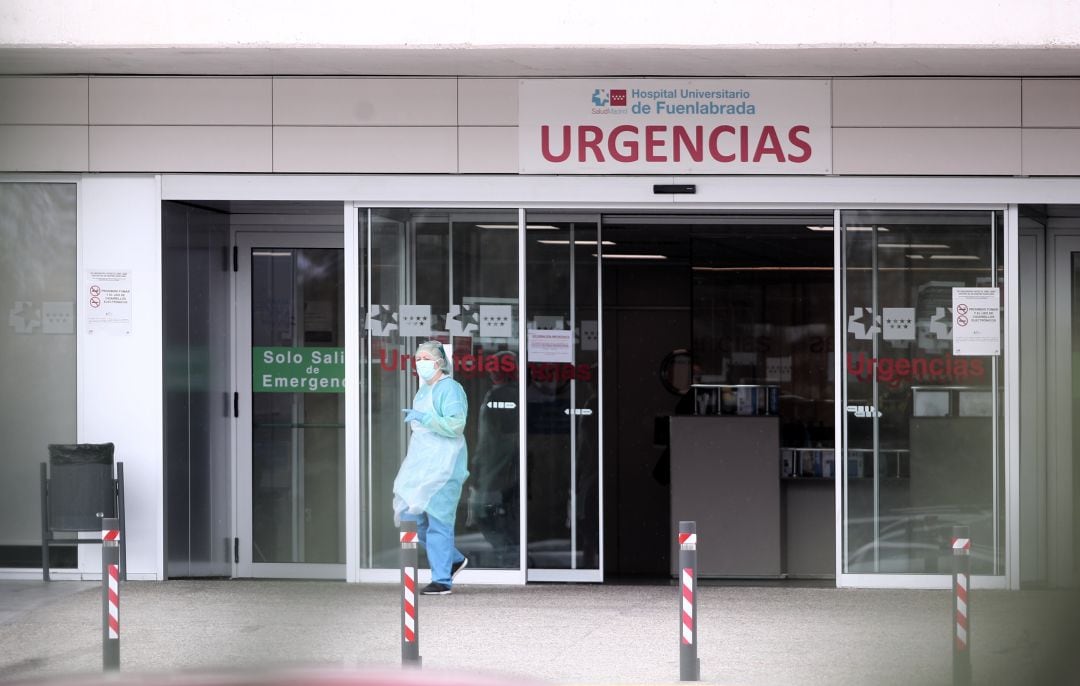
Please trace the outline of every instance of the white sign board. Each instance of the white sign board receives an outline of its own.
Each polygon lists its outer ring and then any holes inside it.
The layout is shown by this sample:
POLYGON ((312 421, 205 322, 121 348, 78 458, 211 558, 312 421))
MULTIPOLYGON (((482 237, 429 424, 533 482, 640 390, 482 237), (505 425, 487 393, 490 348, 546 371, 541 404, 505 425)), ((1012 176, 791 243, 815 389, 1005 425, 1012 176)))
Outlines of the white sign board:
POLYGON ((828 80, 703 80, 590 78, 586 79, 522 80, 519 84, 519 160, 521 173, 532 174, 831 174, 831 94, 828 80))
POLYGON ((1000 305, 1000 297, 999 288, 952 288, 953 329, 953 355, 980 356, 999 355, 1001 346, 1000 305))
POLYGON ((551 330, 529 329, 527 342, 528 362, 569 363, 573 363, 573 332, 569 330, 551 330))
POLYGON ((130 335, 132 331, 132 286, 130 270, 87 270, 85 292, 87 334, 95 334, 130 335))

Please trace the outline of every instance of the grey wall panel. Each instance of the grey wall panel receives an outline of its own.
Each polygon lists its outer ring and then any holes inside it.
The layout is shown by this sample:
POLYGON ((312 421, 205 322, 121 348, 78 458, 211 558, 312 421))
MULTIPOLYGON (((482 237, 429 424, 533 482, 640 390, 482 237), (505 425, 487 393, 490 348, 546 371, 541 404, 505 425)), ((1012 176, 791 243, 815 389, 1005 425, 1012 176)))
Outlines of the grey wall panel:
POLYGON ((518 97, 519 81, 515 79, 473 79, 463 78, 458 80, 458 124, 462 126, 518 126, 518 97))
POLYGON ((88 124, 87 105, 88 78, 82 77, 0 77, 0 124, 45 125, 84 125, 88 124))
POLYGON ((281 173, 455 173, 457 168, 457 127, 279 127, 274 128, 274 171, 281 173))
POLYGON ((1052 175, 1069 176, 1080 175, 1080 129, 1025 129, 1022 133, 1023 155, 1023 174, 1028 175, 1052 175))
POLYGON ((182 78, 126 77, 114 78, 94 77, 89 82, 89 123, 93 125, 270 125, 272 121, 272 81, 268 78, 182 78))
POLYGON ((274 125, 299 126, 452 126, 457 124, 457 78, 274 78, 274 125))
POLYGON ((272 132, 270 127, 240 126, 91 126, 89 132, 89 162, 91 171, 202 172, 270 172, 272 163, 272 132))
POLYGON ((459 158, 459 173, 506 173, 515 174, 519 172, 518 131, 517 127, 459 127, 458 132, 459 158))
POLYGON ((1023 92, 1023 127, 1080 127, 1080 79, 1025 79, 1022 84, 1023 92))
POLYGON ((1019 79, 835 79, 833 83, 833 125, 837 127, 1012 127, 1021 125, 1021 88, 1019 79))
POLYGON ((1015 175, 1021 173, 1021 130, 1016 128, 839 128, 833 131, 834 140, 833 169, 836 174, 932 175, 1015 175))
POLYGON ((56 126, 0 125, 0 172, 81 172, 88 170, 88 126, 56 126))

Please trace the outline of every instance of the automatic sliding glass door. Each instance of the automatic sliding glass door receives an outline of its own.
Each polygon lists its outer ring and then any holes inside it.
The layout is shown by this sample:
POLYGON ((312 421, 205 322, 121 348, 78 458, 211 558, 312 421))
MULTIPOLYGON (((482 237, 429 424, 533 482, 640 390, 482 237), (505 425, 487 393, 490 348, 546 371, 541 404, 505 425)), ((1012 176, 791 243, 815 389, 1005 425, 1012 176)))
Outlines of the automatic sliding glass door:
POLYGON ((528 527, 527 563, 529 580, 602 581, 600 450, 598 267, 599 261, 598 218, 558 216, 531 212, 527 215, 526 248, 527 317, 526 330, 528 365, 526 380, 528 527))
POLYGON ((973 543, 972 572, 983 575, 1004 575, 1005 525, 1002 377, 1004 349, 1001 321, 1004 286, 1003 213, 991 211, 890 212, 856 211, 841 213, 844 256, 844 394, 846 458, 843 463, 843 570, 846 574, 947 574, 950 569, 952 526, 968 525, 973 543))
POLYGON ((363 331, 360 354, 361 384, 368 410, 361 419, 365 438, 361 457, 361 566, 363 579, 396 580, 400 544, 392 512, 392 484, 408 447, 409 430, 402 421, 402 409, 411 406, 418 382, 411 357, 419 343, 432 338, 443 343, 451 358, 453 378, 465 387, 469 408, 465 434, 469 455, 469 472, 454 520, 458 547, 471 561, 462 581, 506 581, 521 573, 519 471, 519 388, 518 212, 504 210, 360 209, 358 218, 360 229, 360 276, 363 331))

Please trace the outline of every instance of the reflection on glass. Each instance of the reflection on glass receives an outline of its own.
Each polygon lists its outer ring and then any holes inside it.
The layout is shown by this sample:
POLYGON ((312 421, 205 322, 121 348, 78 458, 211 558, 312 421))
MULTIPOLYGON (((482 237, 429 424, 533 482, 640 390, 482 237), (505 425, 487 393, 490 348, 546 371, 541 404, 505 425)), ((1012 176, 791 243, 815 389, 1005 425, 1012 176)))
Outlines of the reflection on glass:
MULTIPOLYGON (((1071 339, 1072 344, 1071 357, 1071 410, 1073 446, 1072 453, 1074 466, 1072 470, 1073 478, 1073 504, 1080 504, 1080 431, 1075 427, 1080 427, 1080 253, 1072 253, 1072 283, 1071 339)), ((1073 505, 1073 551, 1080 551, 1080 505, 1073 505)), ((1073 554, 1075 578, 1080 578, 1080 554, 1073 554)))
POLYGON ((956 346, 962 313, 953 313, 954 289, 1002 287, 1001 214, 989 212, 846 212, 841 215, 844 229, 845 273, 844 312, 846 316, 845 409, 847 435, 844 530, 844 568, 848 573, 946 573, 950 570, 952 525, 969 525, 973 542, 973 573, 1001 574, 1004 546, 1000 382, 1001 356, 971 355, 956 346))
POLYGON ((578 222, 553 221, 542 215, 530 214, 526 241, 529 330, 564 332, 565 345, 557 345, 539 354, 540 347, 531 343, 526 392, 528 493, 528 567, 536 569, 599 569, 599 487, 598 400, 597 225, 595 220, 578 222))
POLYGON ((323 359, 335 364, 343 355, 344 264, 341 249, 253 249, 252 254, 252 334, 254 381, 252 439, 252 561, 256 563, 344 563, 344 394, 340 385, 335 386, 323 359), (305 392, 294 392, 274 386, 273 378, 304 380, 305 392), (261 383, 260 370, 281 369, 268 383, 261 383), (313 351, 318 351, 321 372, 312 371, 313 351), (264 354, 269 354, 274 366, 261 366, 264 354))
POLYGON ((828 217, 795 218, 762 216, 754 225, 694 226, 690 231, 694 384, 721 384, 715 414, 780 414, 781 444, 786 449, 833 449, 834 417, 832 373, 833 327, 833 278, 832 233, 809 230, 807 224, 827 224, 828 217), (769 393, 779 396, 770 401, 769 393))
POLYGON ((365 341, 361 354, 362 381, 369 409, 361 421, 369 441, 361 469, 363 509, 364 567, 389 568, 398 565, 399 541, 393 518, 391 485, 406 451, 408 435, 400 411, 410 405, 418 385, 411 358, 418 342, 433 338, 450 346, 454 379, 464 387, 470 408, 464 435, 468 446, 470 478, 466 479, 455 522, 456 546, 470 558, 469 568, 514 569, 519 568, 518 379, 518 329, 517 214, 513 211, 361 210, 361 279, 365 341))
POLYGON ((76 371, 75 301, 78 296, 76 284, 76 184, 0 183, 0 286, 5 294, 5 324, 0 330, 0 350, 6 391, 0 401, 0 433, 4 442, 4 457, 0 462, 0 503, 4 504, 0 522, 0 567, 40 566, 40 557, 28 557, 17 547, 40 545, 41 530, 39 496, 37 488, 39 463, 45 459, 47 444, 74 442, 76 435, 75 375, 76 371))

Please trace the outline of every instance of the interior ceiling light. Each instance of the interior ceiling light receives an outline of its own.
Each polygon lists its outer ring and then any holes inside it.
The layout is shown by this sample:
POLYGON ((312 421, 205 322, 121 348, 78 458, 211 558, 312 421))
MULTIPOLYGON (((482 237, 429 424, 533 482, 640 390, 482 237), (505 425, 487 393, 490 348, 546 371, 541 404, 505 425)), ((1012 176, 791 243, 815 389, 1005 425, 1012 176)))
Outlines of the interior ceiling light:
POLYGON ((931 255, 930 260, 960 260, 969 261, 982 259, 978 256, 972 255, 931 255))
POLYGON ((944 244, 929 244, 907 243, 879 243, 877 247, 880 249, 916 249, 939 250, 946 250, 951 249, 951 246, 944 244))
POLYGON ((831 271, 834 269, 830 266, 778 266, 774 267, 762 266, 754 266, 752 267, 693 267, 692 271, 729 272, 756 271, 831 271))
POLYGON ((924 259, 924 255, 914 254, 908 254, 904 256, 909 259, 916 260, 920 260, 924 259))
MULTIPOLYGON (((548 245, 569 245, 570 241, 565 239, 541 239, 536 241, 538 243, 548 245)), ((586 245, 593 246, 597 245, 597 241, 593 240, 574 240, 575 245, 586 245)), ((604 240, 600 244, 604 246, 612 246, 617 244, 615 242, 604 240)))
MULTIPOLYGON (((519 224, 477 224, 477 228, 490 229, 498 229, 515 230, 519 228, 519 224)), ((550 225, 540 225, 531 224, 527 225, 527 230, 558 230, 558 227, 550 225)))
MULTIPOLYGON (((874 231, 875 227, 869 226, 845 226, 845 231, 856 232, 869 232, 874 231)), ((880 232, 889 232, 889 229, 885 227, 876 227, 877 229, 880 232)))
MULTIPOLYGON (((647 260, 664 260, 668 259, 667 256, 658 254, 631 254, 605 253, 601 256, 605 259, 647 260)), ((594 254, 592 255, 595 257, 598 255, 594 254)))
POLYGON ((834 227, 832 226, 807 226, 808 229, 812 231, 827 232, 833 231, 834 227))

